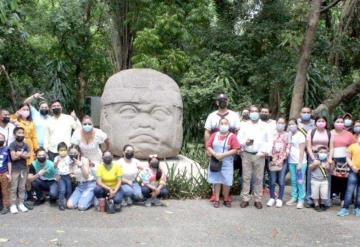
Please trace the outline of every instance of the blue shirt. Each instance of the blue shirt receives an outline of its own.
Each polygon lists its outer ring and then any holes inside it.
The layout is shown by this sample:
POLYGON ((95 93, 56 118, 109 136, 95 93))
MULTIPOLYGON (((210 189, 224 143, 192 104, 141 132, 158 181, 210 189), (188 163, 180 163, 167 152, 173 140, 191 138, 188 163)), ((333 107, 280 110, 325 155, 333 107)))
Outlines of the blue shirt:
POLYGON ((45 133, 46 127, 47 129, 49 118, 50 120, 49 116, 44 116, 40 114, 40 113, 35 107, 31 106, 31 110, 32 118, 36 128, 36 134, 39 147, 44 147, 45 133))
POLYGON ((4 174, 4 173, 8 172, 8 164, 10 161, 10 155, 9 148, 5 146, 0 148, 0 174, 4 174))

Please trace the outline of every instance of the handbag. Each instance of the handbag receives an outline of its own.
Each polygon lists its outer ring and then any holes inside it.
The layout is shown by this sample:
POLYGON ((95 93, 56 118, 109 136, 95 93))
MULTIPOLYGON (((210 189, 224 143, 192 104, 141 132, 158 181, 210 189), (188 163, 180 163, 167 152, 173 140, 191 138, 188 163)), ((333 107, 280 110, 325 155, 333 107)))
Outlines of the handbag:
POLYGON ((333 171, 333 175, 337 177, 346 178, 349 176, 350 168, 347 162, 335 162, 335 167, 333 171))
MULTIPOLYGON (((213 156, 211 156, 210 159, 210 171, 213 172, 217 172, 221 171, 223 161, 222 163, 222 161, 217 159, 213 156)), ((224 153, 226 143, 229 135, 229 133, 226 137, 225 142, 224 140, 223 151, 224 153)))

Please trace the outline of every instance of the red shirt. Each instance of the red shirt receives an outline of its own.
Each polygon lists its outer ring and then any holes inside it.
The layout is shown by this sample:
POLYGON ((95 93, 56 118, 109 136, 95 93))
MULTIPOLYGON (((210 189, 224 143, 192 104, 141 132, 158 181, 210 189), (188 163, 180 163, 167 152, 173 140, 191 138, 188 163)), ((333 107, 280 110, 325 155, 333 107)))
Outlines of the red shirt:
MULTIPOLYGON (((238 140, 236 135, 231 133, 228 135, 230 135, 227 140, 227 145, 230 147, 229 150, 236 149, 240 149, 240 144, 238 140)), ((218 132, 214 132, 216 133, 211 134, 209 141, 208 139, 207 147, 212 147, 215 137, 218 132)), ((219 141, 223 141, 226 137, 226 135, 220 135, 222 134, 218 135, 219 141)))

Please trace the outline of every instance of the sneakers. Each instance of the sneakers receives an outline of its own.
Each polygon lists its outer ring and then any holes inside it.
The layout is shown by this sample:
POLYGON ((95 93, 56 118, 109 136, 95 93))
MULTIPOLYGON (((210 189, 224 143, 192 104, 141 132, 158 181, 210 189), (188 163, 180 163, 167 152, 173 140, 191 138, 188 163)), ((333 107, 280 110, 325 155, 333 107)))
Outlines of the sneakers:
POLYGON ((272 198, 271 197, 267 203, 267 206, 270 207, 274 206, 275 204, 275 199, 272 198))
POLYGON ((18 212, 17 206, 15 205, 11 205, 10 210, 11 213, 13 214, 17 214, 18 212))
POLYGON ((283 205, 283 201, 279 199, 276 200, 276 206, 275 204, 276 208, 281 208, 283 205))
POLYGON ((155 206, 163 206, 163 203, 159 200, 161 199, 157 198, 153 200, 152 204, 155 206))
POLYGON ((298 202, 296 200, 292 198, 292 199, 287 202, 286 203, 287 206, 292 206, 296 204, 298 202))
POLYGON ((26 205, 22 204, 19 204, 18 209, 22 212, 28 212, 28 208, 24 206, 26 205))
POLYGON ((344 216, 348 216, 349 214, 349 210, 345 208, 341 208, 339 212, 338 211, 337 216, 344 217, 344 216))
POLYGON ((9 213, 9 209, 5 207, 0 211, 1 216, 2 215, 9 213))
POLYGON ((297 209, 303 209, 304 207, 304 202, 300 201, 297 203, 297 209))
POLYGON ((214 201, 213 204, 214 208, 219 208, 220 206, 220 201, 214 201))
POLYGON ((151 207, 152 202, 152 198, 148 198, 145 202, 145 206, 147 207, 151 207))
POLYGON ((354 208, 355 216, 360 217, 360 208, 356 208, 355 210, 354 208))
POLYGON ((128 196, 127 201, 128 206, 131 206, 133 203, 133 201, 130 196, 129 198, 128 196))

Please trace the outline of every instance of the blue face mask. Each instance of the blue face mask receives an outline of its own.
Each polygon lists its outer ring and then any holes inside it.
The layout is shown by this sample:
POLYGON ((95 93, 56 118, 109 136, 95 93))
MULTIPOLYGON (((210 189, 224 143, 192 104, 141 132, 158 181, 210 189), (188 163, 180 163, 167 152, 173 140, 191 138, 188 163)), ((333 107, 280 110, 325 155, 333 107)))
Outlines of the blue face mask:
POLYGON ((92 131, 93 127, 92 125, 83 125, 82 127, 85 133, 86 131, 87 133, 92 131))
POLYGON ((259 113, 257 112, 251 112, 250 115, 249 114, 251 120, 253 121, 257 121, 259 118, 259 113))
POLYGON ((295 133, 297 130, 297 126, 295 125, 290 125, 289 127, 289 131, 292 131, 290 132, 295 133))
POLYGON ((325 161, 326 160, 328 156, 327 153, 319 153, 318 156, 321 161, 325 161))
POLYGON ((301 119, 304 121, 309 121, 311 118, 311 114, 307 113, 302 113, 301 115, 301 119))
POLYGON ((350 119, 345 119, 344 122, 345 127, 350 127, 352 124, 352 120, 350 119))
POLYGON ((360 126, 355 126, 353 129, 355 133, 360 133, 360 126))

